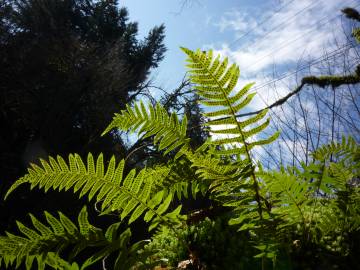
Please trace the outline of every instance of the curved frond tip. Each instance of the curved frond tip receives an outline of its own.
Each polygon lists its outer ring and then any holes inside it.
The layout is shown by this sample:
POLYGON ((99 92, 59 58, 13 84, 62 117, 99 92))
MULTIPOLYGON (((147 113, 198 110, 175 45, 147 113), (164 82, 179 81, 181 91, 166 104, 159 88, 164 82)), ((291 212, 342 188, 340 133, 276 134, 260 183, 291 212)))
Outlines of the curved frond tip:
POLYGON ((234 64, 228 66, 228 57, 221 61, 218 55, 215 59, 211 50, 207 52, 203 52, 199 50, 193 51, 186 48, 181 48, 188 57, 187 60, 191 80, 195 85, 196 92, 201 98, 200 102, 204 105, 214 109, 207 112, 204 115, 209 118, 206 125, 211 127, 216 126, 224 127, 219 130, 218 128, 214 131, 220 139, 213 141, 214 144, 229 148, 230 145, 235 144, 235 146, 217 153, 221 155, 244 155, 250 158, 250 149, 255 146, 268 144, 275 140, 278 136, 278 132, 267 138, 260 140, 254 140, 254 137, 259 135, 269 124, 269 119, 261 122, 266 115, 267 110, 263 110, 254 116, 242 121, 238 120, 237 114, 241 111, 245 109, 255 96, 255 93, 249 93, 253 83, 245 85, 242 89, 236 90, 237 83, 239 78, 240 72, 239 68, 234 64))
POLYGON ((113 129, 118 129, 124 131, 128 131, 135 132, 143 138, 154 136, 154 143, 158 145, 159 150, 162 150, 166 149, 164 155, 177 148, 188 144, 189 140, 186 135, 187 125, 187 119, 185 115, 181 121, 180 121, 175 113, 169 114, 158 102, 154 108, 150 103, 147 107, 142 102, 138 102, 133 107, 127 106, 126 110, 122 110, 120 114, 115 114, 111 123, 105 130, 102 135, 104 135, 113 129))

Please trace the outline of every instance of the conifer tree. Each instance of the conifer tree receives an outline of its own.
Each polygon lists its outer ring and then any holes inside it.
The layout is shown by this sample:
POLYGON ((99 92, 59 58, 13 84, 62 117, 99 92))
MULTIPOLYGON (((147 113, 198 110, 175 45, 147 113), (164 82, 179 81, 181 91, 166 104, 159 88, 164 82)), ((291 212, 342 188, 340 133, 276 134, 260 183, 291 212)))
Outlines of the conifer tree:
MULTIPOLYGON (((0 136, 0 161, 2 165, 0 189, 1 195, 10 184, 10 181, 23 173, 28 163, 49 154, 74 152, 83 153, 90 151, 123 155, 124 145, 121 139, 116 133, 105 138, 99 136, 114 113, 136 98, 141 84, 145 81, 151 68, 155 68, 164 56, 164 25, 154 27, 142 41, 136 38, 138 31, 137 23, 129 21, 127 9, 119 7, 118 1, 52 0, 0 0, 0 120, 2 132, 0 136)), ((8 217, 1 216, 0 219, 5 227, 8 217)), ((33 198, 32 202, 37 205, 40 200, 33 198)), ((4 216, 8 211, 0 210, 4 216)))

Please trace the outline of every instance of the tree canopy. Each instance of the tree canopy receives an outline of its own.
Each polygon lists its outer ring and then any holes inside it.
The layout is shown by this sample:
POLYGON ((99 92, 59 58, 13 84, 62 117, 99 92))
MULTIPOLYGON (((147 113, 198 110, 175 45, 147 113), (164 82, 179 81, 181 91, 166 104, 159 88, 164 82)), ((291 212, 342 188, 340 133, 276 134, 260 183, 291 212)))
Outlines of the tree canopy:
POLYGON ((124 108, 125 104, 135 99, 142 89, 141 85, 146 80, 151 68, 156 68, 164 56, 164 25, 156 26, 141 40, 137 38, 138 27, 136 22, 130 22, 126 8, 119 8, 117 1, 60 0, 1 0, 0 5, 0 120, 1 126, 0 145, 2 170, 0 176, 2 181, 0 191, 10 184, 10 180, 21 175, 28 163, 40 157, 45 157, 49 154, 75 152, 84 153, 89 151, 120 154, 124 146, 120 137, 116 135, 100 138, 101 131, 110 120, 113 113, 124 108))

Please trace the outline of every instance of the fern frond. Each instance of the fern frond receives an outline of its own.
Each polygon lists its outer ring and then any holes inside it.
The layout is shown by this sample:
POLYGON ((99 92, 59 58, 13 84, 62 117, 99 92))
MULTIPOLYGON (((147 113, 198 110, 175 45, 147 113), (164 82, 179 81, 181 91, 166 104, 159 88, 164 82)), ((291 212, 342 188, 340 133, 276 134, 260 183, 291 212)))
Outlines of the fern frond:
POLYGON ((244 121, 239 121, 235 116, 249 104, 255 95, 255 93, 248 93, 253 83, 249 84, 238 91, 234 90, 238 80, 240 72, 238 67, 234 64, 229 67, 227 58, 222 62, 219 61, 219 57, 213 60, 212 50, 207 53, 197 50, 195 52, 185 48, 180 48, 187 54, 189 63, 191 81, 196 84, 195 88, 198 95, 202 98, 200 102, 208 107, 217 107, 210 112, 203 114, 211 119, 206 124, 207 126, 224 125, 225 128, 218 130, 214 130, 214 133, 227 136, 231 134, 230 138, 221 139, 213 141, 214 144, 223 146, 235 143, 237 146, 228 151, 219 151, 218 154, 223 155, 244 155, 250 159, 250 149, 257 145, 261 145, 270 143, 278 137, 278 132, 266 140, 258 141, 252 139, 269 125, 269 118, 261 124, 257 124, 266 116, 267 109, 254 116, 244 121), (223 117, 220 119, 214 119, 214 118, 223 117))
POLYGON ((356 195, 358 191, 358 186, 350 184, 352 180, 358 178, 358 173, 357 168, 360 162, 356 160, 356 153, 354 145, 344 143, 344 139, 341 145, 335 144, 321 148, 321 151, 316 153, 318 159, 308 165, 302 164, 302 168, 293 168, 289 167, 286 171, 283 167, 279 172, 274 171, 268 172, 259 171, 258 175, 264 181, 266 193, 270 197, 271 203, 271 213, 276 216, 278 222, 277 227, 279 233, 287 227, 297 224, 298 228, 302 228, 302 232, 297 233, 304 234, 304 239, 318 239, 320 233, 322 239, 327 235, 340 234, 340 227, 344 231, 349 231, 358 229, 360 224, 360 219, 357 218, 359 211, 359 202, 356 195), (337 163, 328 161, 331 155, 336 156, 337 163))
POLYGON ((344 213, 339 210, 335 205, 328 204, 322 207, 316 220, 317 221, 316 225, 321 231, 324 235, 331 234, 335 232, 338 232, 340 228, 344 231, 349 232, 356 231, 360 229, 359 208, 356 213, 355 209, 353 209, 357 206, 353 203, 348 205, 349 208, 355 212, 351 213, 344 213))
POLYGON ((131 170, 127 176, 123 175, 124 165, 123 159, 116 166, 115 157, 111 158, 107 169, 104 168, 103 154, 100 154, 95 162, 92 154, 88 154, 86 166, 78 154, 69 154, 68 165, 62 157, 58 156, 56 160, 50 157, 50 162, 41 159, 42 167, 33 164, 26 175, 18 180, 12 185, 7 193, 5 198, 15 189, 21 184, 29 183, 32 188, 37 187, 45 189, 45 193, 50 188, 61 190, 68 190, 72 188, 74 192, 80 192, 79 197, 87 195, 89 200, 94 199, 97 203, 101 201, 101 206, 103 213, 114 211, 118 212, 122 219, 129 217, 129 223, 134 221, 144 214, 148 217, 147 221, 150 222, 153 217, 159 217, 162 221, 173 222, 179 222, 178 216, 172 220, 168 217, 172 217, 171 213, 164 214, 168 209, 169 205, 167 202, 172 199, 173 195, 162 192, 151 194, 152 188, 157 179, 148 174, 146 168, 141 170, 137 175, 135 169, 131 170))
POLYGON ((347 156, 354 156, 352 157, 358 156, 360 152, 360 148, 354 139, 355 138, 349 137, 348 138, 344 137, 343 136, 341 142, 331 142, 330 144, 321 146, 317 150, 312 153, 312 155, 315 159, 320 161, 327 160, 331 157, 334 159, 340 158, 342 157, 343 158, 347 156))
POLYGON ((304 208, 306 204, 310 203, 309 199, 312 191, 310 182, 296 177, 296 175, 284 172, 275 172, 263 173, 262 178, 266 184, 267 191, 271 193, 274 202, 273 204, 272 213, 279 215, 286 220, 286 225, 290 226, 296 223, 304 224, 305 226, 306 220, 306 216, 304 212, 304 208))
POLYGON ((198 193, 202 193, 203 196, 208 189, 207 181, 203 181, 206 179, 200 178, 196 175, 196 170, 191 167, 192 163, 186 159, 180 159, 175 162, 169 162, 165 165, 158 165, 150 169, 149 168, 149 173, 156 179, 158 179, 155 184, 155 191, 165 189, 169 193, 177 196, 180 201, 183 198, 188 199, 190 194, 195 200, 198 193))
MULTIPOLYGON (((198 153, 194 153, 196 154, 188 155, 192 163, 192 167, 196 168, 196 174, 202 179, 210 183, 209 188, 212 193, 219 193, 223 192, 224 184, 229 185, 229 183, 234 182, 234 184, 238 185, 240 180, 249 176, 249 175, 245 172, 249 170, 249 163, 240 160, 235 162, 231 162, 228 160, 221 160, 215 157, 210 154, 205 155, 198 153)), ((226 187, 229 188, 229 186, 226 187)))
POLYGON ((81 269, 82 270, 92 265, 96 262, 106 257, 115 252, 118 252, 118 255, 114 264, 113 269, 125 270, 137 268, 135 269, 147 269, 147 264, 145 261, 147 257, 152 255, 155 252, 149 252, 145 254, 142 254, 138 251, 141 251, 147 243, 147 241, 140 241, 130 245, 131 230, 129 228, 120 234, 118 232, 118 228, 121 223, 117 223, 110 225, 105 234, 106 241, 113 243, 111 245, 107 245, 102 249, 90 257, 82 264, 81 269))
POLYGON ((343 137, 341 142, 333 142, 328 145, 324 145, 318 149, 312 154, 315 161, 306 166, 302 165, 304 171, 303 175, 309 179, 314 179, 313 183, 316 185, 320 182, 319 190, 329 194, 334 194, 338 191, 345 190, 347 189, 347 185, 360 176, 360 148, 352 137, 347 138, 343 137))
POLYGON ((7 232, 5 236, 0 236, 0 262, 3 261, 6 268, 17 269, 24 263, 27 270, 32 269, 33 264, 36 260, 39 269, 44 269, 46 265, 56 269, 85 269, 102 259, 117 251, 123 255, 117 260, 117 264, 127 265, 127 268, 118 267, 113 269, 130 269, 131 266, 138 265, 140 261, 145 261, 142 255, 137 252, 147 243, 145 241, 141 241, 129 246, 129 242, 131 235, 130 228, 120 234, 119 229, 120 223, 115 223, 109 226, 105 232, 89 223, 85 206, 81 211, 78 217, 78 227, 67 217, 63 213, 59 212, 59 218, 54 217, 49 213, 45 211, 45 216, 48 224, 46 225, 31 215, 31 219, 33 224, 34 230, 17 221, 18 228, 22 235, 21 237, 7 232), (88 258, 87 258, 80 268, 76 263, 71 263, 62 259, 59 255, 71 246, 69 261, 71 261, 83 250, 88 247, 96 248, 100 250, 88 258))
MULTIPOLYGON (((188 153, 184 154, 192 161, 192 167, 196 168, 196 173, 202 179, 209 182, 210 198, 220 202, 224 206, 231 207, 235 218, 231 219, 229 223, 231 225, 240 225, 239 230, 252 229, 258 229, 261 222, 261 217, 265 217, 259 215, 259 204, 255 203, 253 184, 251 184, 250 177, 253 173, 253 168, 250 160, 246 159, 243 160, 239 159, 233 160, 227 157, 220 159, 213 154, 215 150, 211 145, 210 148, 199 150, 194 153, 188 153)), ((262 201, 259 201, 261 207, 264 207, 262 201)))
POLYGON ((69 219, 63 213, 59 212, 59 217, 57 218, 45 211, 46 220, 48 224, 44 224, 32 215, 30 215, 33 226, 33 229, 17 221, 18 230, 23 234, 19 236, 6 232, 6 236, 0 236, 0 260, 4 261, 6 267, 19 268, 22 263, 25 263, 25 269, 32 269, 33 262, 37 260, 38 269, 43 269, 47 264, 55 269, 66 269, 65 266, 70 268, 70 264, 59 257, 59 255, 65 248, 76 245, 71 252, 75 255, 86 247, 93 246, 101 247, 108 246, 113 248, 98 259, 108 256, 111 252, 124 247, 118 245, 118 235, 112 239, 103 234, 102 230, 97 228, 90 224, 87 218, 87 211, 85 206, 78 215, 78 227, 69 219), (77 249, 77 246, 81 246, 82 249, 77 249))
POLYGON ((218 57, 214 59, 211 50, 207 53, 199 50, 195 52, 185 48, 181 48, 188 57, 190 72, 190 79, 194 84, 202 104, 210 108, 204 115, 209 118, 205 125, 211 127, 211 132, 217 136, 206 143, 212 149, 206 159, 204 155, 194 156, 189 158, 197 169, 197 173, 203 178, 211 180, 211 191, 215 198, 221 201, 223 205, 233 208, 234 218, 230 220, 230 224, 240 225, 240 230, 251 230, 256 236, 256 242, 264 242, 265 232, 264 227, 271 217, 266 197, 262 195, 262 184, 257 177, 255 172, 256 164, 253 160, 251 150, 255 147, 269 144, 279 136, 279 132, 275 132, 272 136, 266 138, 258 135, 269 126, 270 120, 265 118, 267 111, 266 109, 255 115, 241 120, 237 116, 253 99, 256 94, 249 92, 253 84, 249 84, 239 90, 235 90, 240 73, 239 68, 235 65, 228 66, 228 58, 221 62, 218 57))
POLYGON ((175 113, 169 115, 165 109, 158 103, 156 104, 155 108, 150 104, 146 107, 141 101, 132 107, 128 106, 126 110, 122 110, 120 114, 115 114, 111 123, 105 130, 102 135, 104 135, 114 128, 125 131, 136 132, 144 138, 154 136, 154 143, 158 145, 159 150, 162 150, 166 148, 165 154, 177 148, 187 144, 189 140, 186 136, 187 124, 187 119, 185 115, 181 122, 175 113))
POLYGON ((344 166, 344 164, 340 163, 330 163, 329 166, 329 172, 332 176, 327 179, 329 179, 328 184, 332 187, 338 191, 339 190, 345 190, 348 183, 358 175, 356 173, 351 166, 344 166))

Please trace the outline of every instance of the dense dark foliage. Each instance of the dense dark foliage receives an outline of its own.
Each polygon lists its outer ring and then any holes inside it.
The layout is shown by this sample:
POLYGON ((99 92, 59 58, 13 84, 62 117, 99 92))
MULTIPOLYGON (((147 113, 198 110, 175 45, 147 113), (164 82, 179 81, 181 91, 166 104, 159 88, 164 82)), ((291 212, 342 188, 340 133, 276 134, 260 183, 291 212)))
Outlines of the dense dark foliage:
MULTIPOLYGON (((188 260, 190 257, 205 269, 211 270, 222 269, 236 270, 239 269, 260 269, 260 262, 253 259, 253 256, 256 252, 249 242, 247 233, 241 232, 240 234, 235 227, 229 227, 227 223, 228 219, 224 213, 221 218, 218 217, 213 220, 207 218, 193 225, 190 225, 181 229, 175 234, 170 230, 164 230, 154 235, 152 242, 146 246, 145 250, 158 250, 160 251, 148 259, 149 261, 157 259, 166 259, 163 264, 168 266, 177 267, 179 262, 188 260), (182 243, 188 243, 191 253, 190 255, 187 247, 182 243)), ((192 269, 190 264, 187 269, 192 269)))
MULTIPOLYGON (((137 23, 129 22, 127 9, 118 7, 117 1, 53 0, 0 0, 0 120, 1 126, 0 145, 1 179, 0 190, 2 195, 12 180, 20 176, 29 162, 48 155, 73 152, 84 153, 89 151, 125 155, 123 141, 116 135, 101 138, 99 135, 111 118, 113 113, 123 108, 125 104, 134 100, 141 90, 141 85, 146 79, 150 69, 156 67, 164 55, 164 26, 154 27, 142 41, 137 39, 137 23)), ((9 217, 4 209, 7 205, 1 205, 1 227, 6 226, 9 217)), ((41 202, 33 197, 30 201, 35 205, 41 202)))

